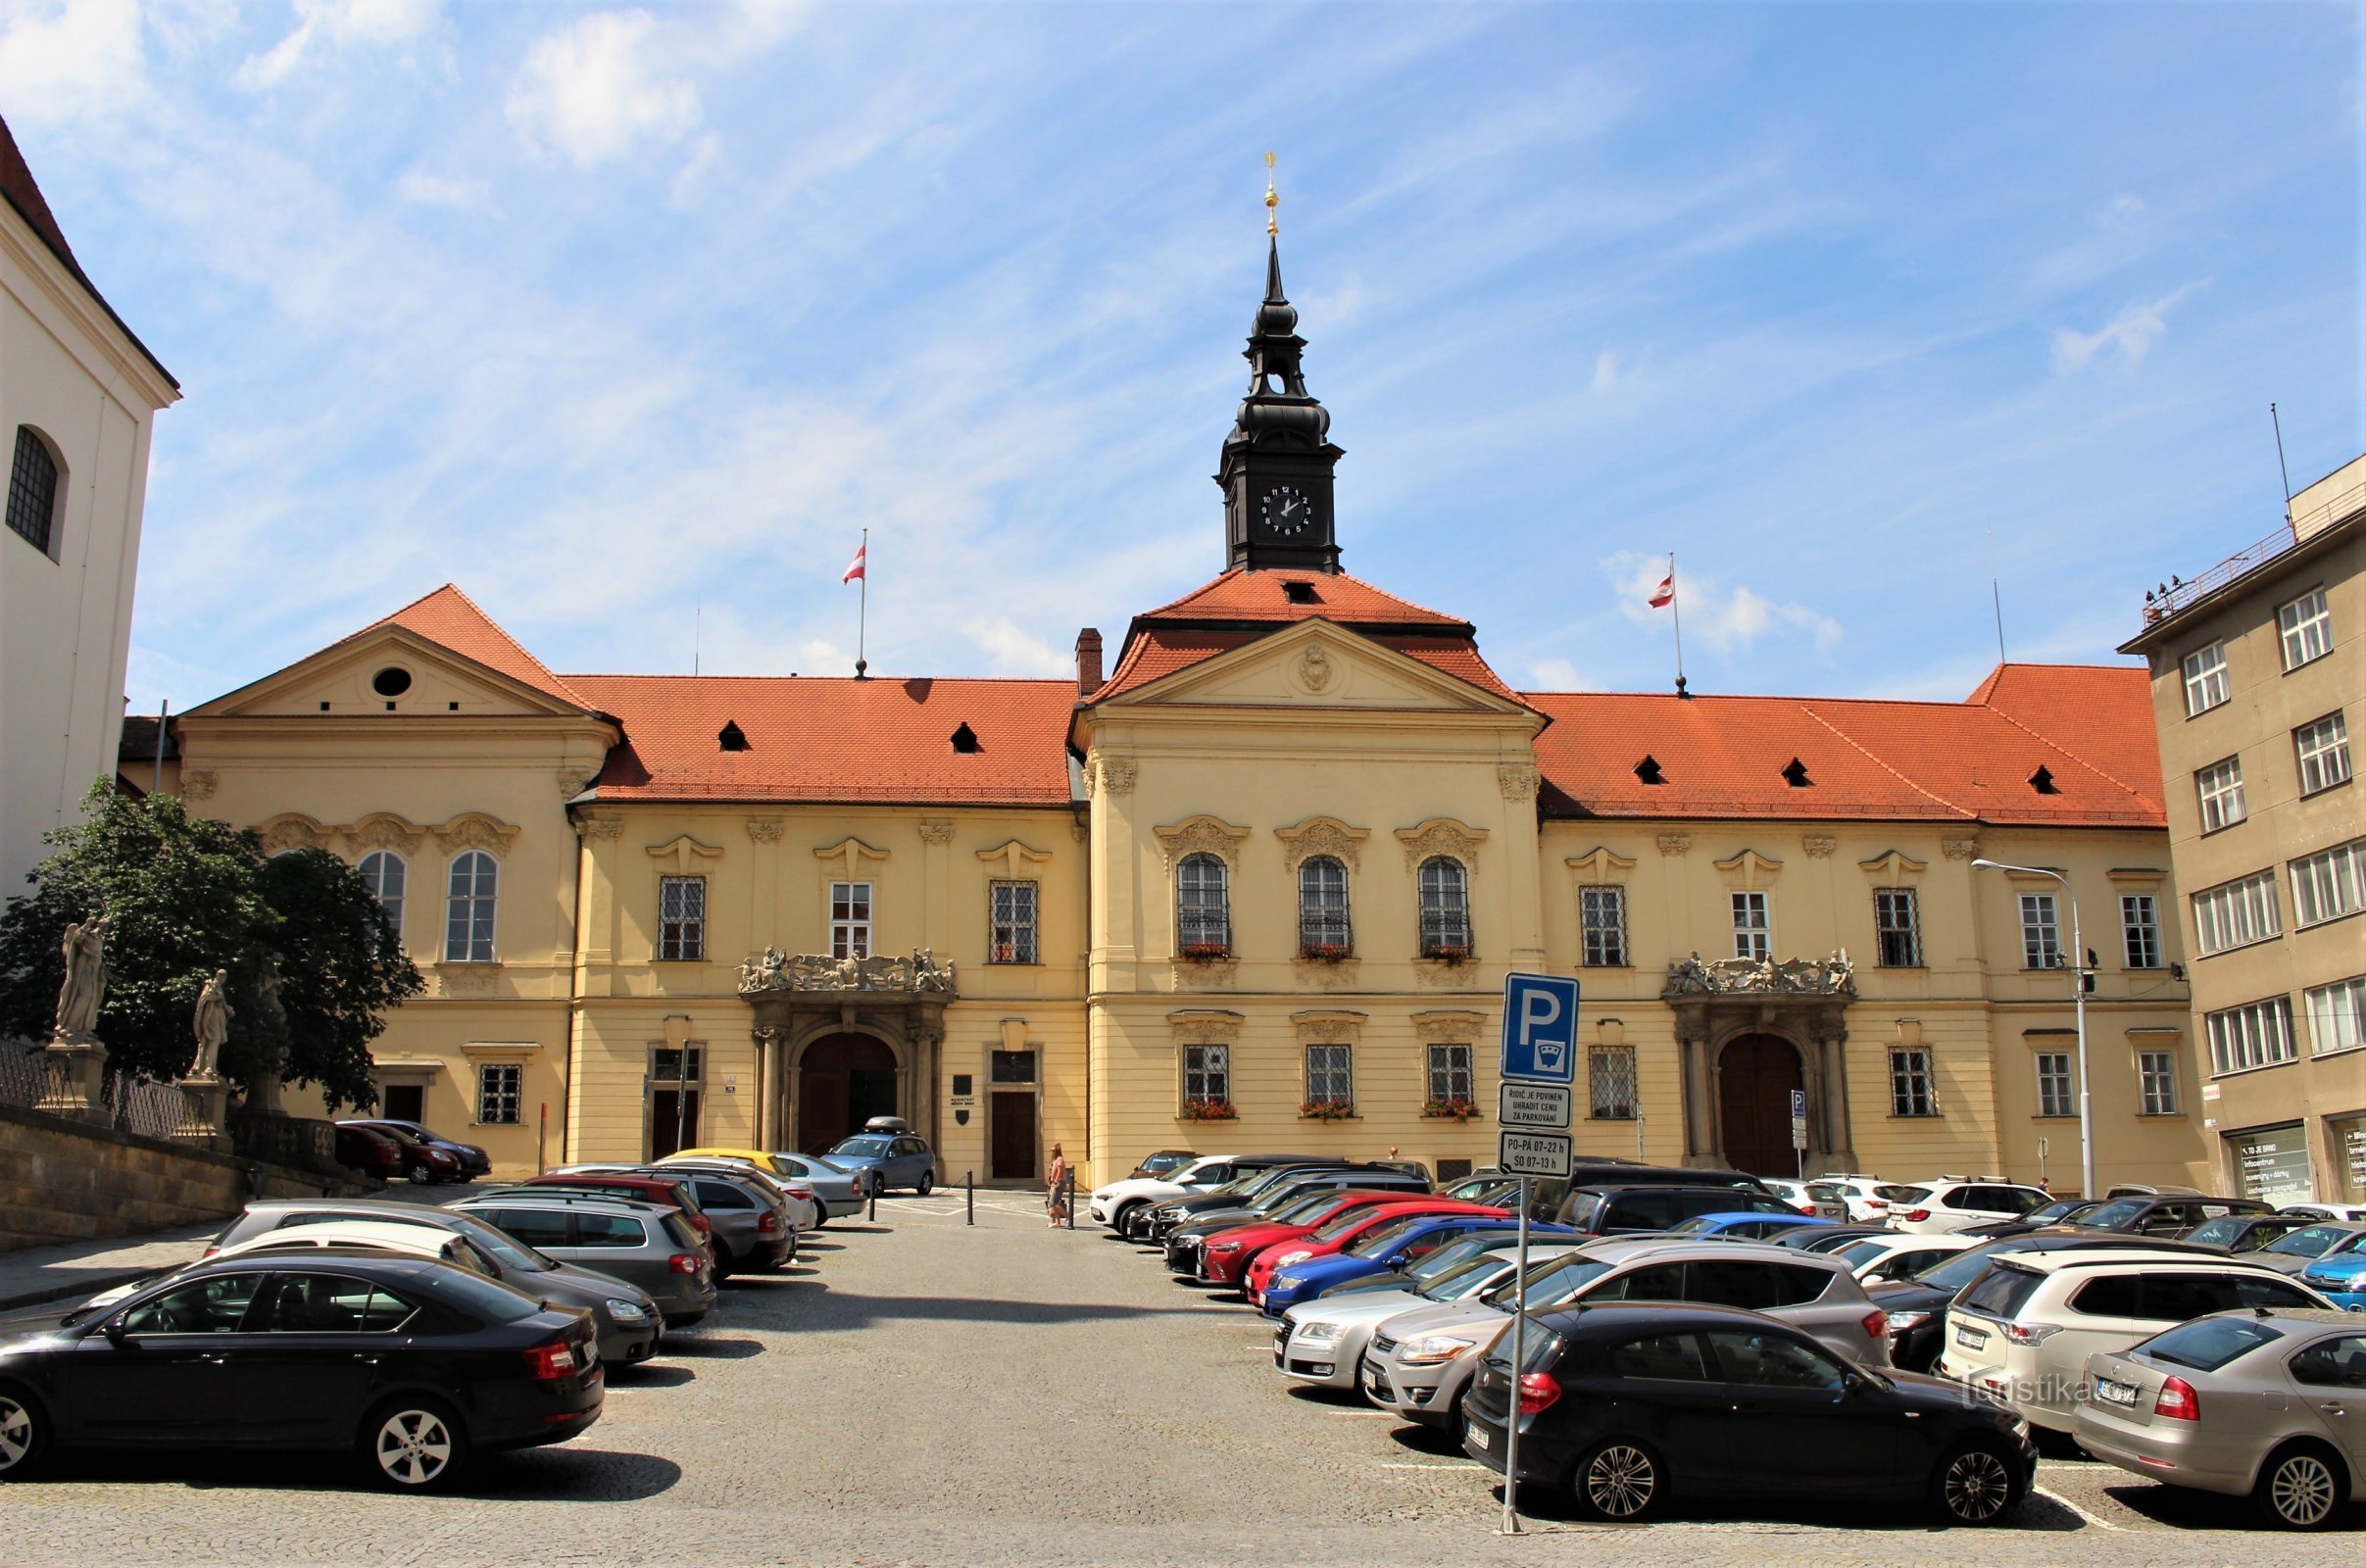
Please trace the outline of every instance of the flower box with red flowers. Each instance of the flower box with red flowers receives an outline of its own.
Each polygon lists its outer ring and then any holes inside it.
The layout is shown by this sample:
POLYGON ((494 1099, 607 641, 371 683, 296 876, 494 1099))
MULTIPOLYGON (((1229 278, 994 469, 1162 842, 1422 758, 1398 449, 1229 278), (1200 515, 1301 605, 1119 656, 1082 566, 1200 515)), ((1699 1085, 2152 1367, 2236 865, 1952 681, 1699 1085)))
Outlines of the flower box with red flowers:
POLYGON ((1352 950, 1347 944, 1319 943, 1304 943, 1299 956, 1302 959, 1336 964, 1346 961, 1352 956, 1352 950))
POLYGON ((1462 1122, 1477 1118, 1481 1109, 1474 1101, 1466 1099, 1433 1099, 1424 1102, 1421 1113, 1426 1119, 1450 1119, 1462 1122))
POLYGON ((1436 943, 1425 945, 1420 956, 1424 958, 1451 966, 1459 965, 1468 961, 1472 956, 1469 946, 1458 944, 1436 943))
POLYGON ((1356 1113, 1355 1102, 1347 1100, 1323 1100, 1303 1102, 1300 1111, 1301 1119, 1320 1121, 1338 1121, 1356 1118, 1356 1113))
POLYGON ((1185 960, 1195 962, 1211 962, 1223 960, 1231 957, 1228 942, 1192 942, 1183 944, 1180 956, 1185 960))
POLYGON ((1229 1100, 1213 1100, 1203 1099, 1183 1101, 1179 1119, 1190 1121, 1216 1121, 1237 1119, 1237 1113, 1229 1100))

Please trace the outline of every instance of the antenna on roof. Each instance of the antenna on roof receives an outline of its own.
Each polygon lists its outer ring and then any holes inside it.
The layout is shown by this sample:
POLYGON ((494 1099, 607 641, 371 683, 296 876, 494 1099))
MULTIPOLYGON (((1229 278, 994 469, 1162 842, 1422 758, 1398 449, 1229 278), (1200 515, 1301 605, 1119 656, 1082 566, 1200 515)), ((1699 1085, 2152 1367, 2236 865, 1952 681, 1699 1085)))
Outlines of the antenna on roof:
POLYGON ((703 601, 694 601, 694 650, 693 672, 696 677, 700 672, 701 634, 703 627, 703 601))
POLYGON ((2271 400, 2270 409, 2272 425, 2274 429, 2285 501, 2284 519, 2291 523, 2291 508, 2292 490, 2281 433, 2280 416, 2276 403, 2271 400))
POLYGON ((1988 528, 1988 539, 1992 561, 1992 598, 2000 665, 2007 662, 2003 629, 2001 620, 2000 592, 1994 542, 1994 531, 1992 523, 1988 528))

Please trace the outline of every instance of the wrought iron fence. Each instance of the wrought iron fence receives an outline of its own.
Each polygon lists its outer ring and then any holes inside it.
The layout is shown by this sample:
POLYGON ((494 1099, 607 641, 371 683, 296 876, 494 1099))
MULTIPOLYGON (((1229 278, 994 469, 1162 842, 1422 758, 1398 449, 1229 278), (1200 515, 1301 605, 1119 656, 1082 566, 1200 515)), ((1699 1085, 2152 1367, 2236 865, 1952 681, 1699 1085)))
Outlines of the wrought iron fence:
POLYGON ((176 1084, 163 1083, 135 1074, 109 1072, 105 1078, 103 1099, 112 1124, 121 1131, 158 1140, 170 1140, 184 1121, 188 1102, 176 1084))
POLYGON ((0 1103, 31 1108, 47 1097, 49 1085, 49 1062, 42 1049, 25 1041, 0 1041, 0 1103))

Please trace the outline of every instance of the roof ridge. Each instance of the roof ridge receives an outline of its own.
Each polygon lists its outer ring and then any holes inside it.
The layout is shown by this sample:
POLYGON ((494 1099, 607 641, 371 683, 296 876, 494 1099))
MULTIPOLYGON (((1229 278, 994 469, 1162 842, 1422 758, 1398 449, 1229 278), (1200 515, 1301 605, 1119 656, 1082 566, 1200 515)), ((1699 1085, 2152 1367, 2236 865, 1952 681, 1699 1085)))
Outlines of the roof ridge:
POLYGON ((2010 725, 2044 744, 2051 747, 2138 800, 2156 808, 2165 808, 2165 801, 2156 801, 2108 770, 2063 743, 2024 722, 2013 714, 1992 705, 1986 705, 1991 712, 2010 725))
POLYGON ((1884 771, 1890 774, 1910 790, 1962 816, 1977 820, 1980 813, 1963 807, 1916 781, 1809 707, 1807 699, 1799 703, 1800 711, 1884 771))
POLYGON ((446 588, 470 610, 480 616, 497 635, 535 668, 556 684, 556 690, 588 709, 591 705, 582 701, 580 694, 572 692, 561 677, 518 640, 456 583, 447 583, 446 588))
POLYGON ((891 675, 870 674, 865 676, 806 674, 719 674, 709 676, 702 673, 607 671, 576 671, 557 678, 571 680, 735 681, 797 681, 804 684, 826 682, 854 683, 859 680, 865 685, 894 685, 915 680, 984 684, 1062 686, 1074 684, 1070 677, 891 675))

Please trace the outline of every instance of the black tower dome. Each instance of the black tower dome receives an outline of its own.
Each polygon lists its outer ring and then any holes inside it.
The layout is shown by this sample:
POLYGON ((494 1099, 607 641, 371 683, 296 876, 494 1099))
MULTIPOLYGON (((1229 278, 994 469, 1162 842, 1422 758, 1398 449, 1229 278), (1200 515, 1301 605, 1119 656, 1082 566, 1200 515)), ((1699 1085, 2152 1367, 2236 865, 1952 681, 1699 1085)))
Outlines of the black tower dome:
POLYGON ((1226 494, 1227 567, 1289 568, 1339 572, 1332 503, 1334 466, 1343 452, 1328 441, 1329 414, 1306 390, 1300 360, 1306 341, 1296 334, 1298 314, 1283 294, 1276 240, 1270 222, 1267 284, 1245 354, 1252 370, 1249 389, 1223 447, 1216 481, 1226 494))

